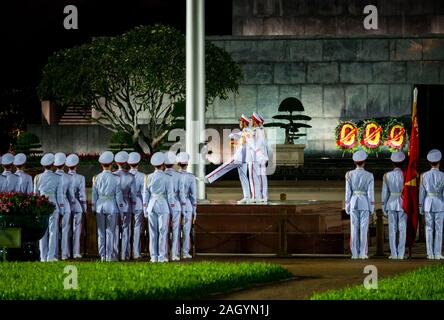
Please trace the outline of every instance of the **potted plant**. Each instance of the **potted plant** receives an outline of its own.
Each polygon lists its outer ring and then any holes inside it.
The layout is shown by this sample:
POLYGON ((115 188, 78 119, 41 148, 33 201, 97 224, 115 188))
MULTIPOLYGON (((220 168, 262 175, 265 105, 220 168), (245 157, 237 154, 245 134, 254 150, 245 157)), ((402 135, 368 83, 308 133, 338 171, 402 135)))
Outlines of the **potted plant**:
POLYGON ((298 167, 303 165, 304 161, 304 153, 305 145, 295 143, 298 139, 307 135, 301 132, 301 128, 311 128, 311 126, 305 123, 297 121, 310 121, 312 117, 300 114, 293 114, 297 112, 302 112, 305 110, 300 100, 293 97, 288 97, 281 102, 278 109, 279 112, 284 112, 287 114, 279 114, 271 117, 276 120, 280 120, 280 122, 269 123, 264 126, 269 127, 277 127, 285 130, 285 144, 276 144, 276 165, 285 166, 293 166, 298 167))
MULTIPOLYGON (((44 196, 40 196, 32 194, 14 193, 0 193, 0 232, 5 229, 10 228, 21 228, 21 248, 17 249, 7 249, 8 260, 38 260, 39 254, 38 242, 44 235, 48 226, 49 215, 53 213, 55 206, 44 196)), ((3 256, 3 251, 0 256, 3 256)))

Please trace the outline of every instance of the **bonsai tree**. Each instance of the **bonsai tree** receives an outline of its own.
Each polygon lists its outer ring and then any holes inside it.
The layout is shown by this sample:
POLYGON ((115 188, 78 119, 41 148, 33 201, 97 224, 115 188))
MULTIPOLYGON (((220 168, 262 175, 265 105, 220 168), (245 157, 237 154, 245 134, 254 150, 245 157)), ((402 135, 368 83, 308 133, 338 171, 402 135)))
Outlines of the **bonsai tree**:
POLYGON ((28 156, 34 154, 41 154, 42 152, 41 147, 42 149, 41 143, 39 137, 34 134, 26 131, 19 134, 14 145, 14 149, 15 153, 23 153, 27 155, 28 156))
MULTIPOLYGON (((146 153, 151 153, 160 147, 163 140, 174 125, 181 112, 173 112, 180 102, 185 100, 185 36, 170 26, 155 25, 137 27, 122 35, 114 37, 102 37, 80 46, 59 51, 50 57, 43 71, 42 78, 37 91, 41 100, 51 100, 62 108, 69 105, 81 105, 85 108, 93 107, 96 111, 92 120, 114 132, 122 131, 130 134, 135 145, 146 153)), ((242 76, 241 69, 232 59, 228 52, 208 42, 205 49, 206 69, 206 105, 211 104, 215 98, 227 99, 229 92, 237 92, 242 76)))
POLYGON ((296 112, 303 112, 304 108, 300 100, 296 98, 292 97, 288 97, 281 102, 278 109, 279 112, 285 112, 288 114, 279 114, 272 117, 273 119, 280 120, 285 120, 288 122, 276 122, 265 124, 266 127, 277 127, 281 128, 285 130, 285 144, 294 144, 294 141, 307 134, 303 133, 299 133, 301 128, 311 128, 311 126, 305 123, 297 122, 295 121, 310 121, 311 117, 305 115, 297 114, 293 114, 296 112))
POLYGON ((135 149, 135 145, 132 139, 132 135, 128 133, 123 131, 117 131, 112 134, 108 147, 109 150, 113 152, 117 152, 123 150, 130 152, 134 151, 135 149))

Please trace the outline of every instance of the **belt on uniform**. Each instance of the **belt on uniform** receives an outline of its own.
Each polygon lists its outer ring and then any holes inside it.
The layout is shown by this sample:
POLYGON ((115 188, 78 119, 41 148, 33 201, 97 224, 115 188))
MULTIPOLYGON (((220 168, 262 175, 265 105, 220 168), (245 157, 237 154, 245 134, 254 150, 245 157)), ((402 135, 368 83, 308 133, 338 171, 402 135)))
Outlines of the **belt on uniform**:
POLYGON ((390 193, 390 196, 393 196, 398 197, 402 195, 402 193, 390 193))
POLYGON ((353 191, 353 195, 366 195, 367 193, 363 191, 353 191))
POLYGON ((166 194, 164 193, 151 193, 151 197, 155 199, 162 199, 166 198, 166 194))
POLYGON ((99 196, 99 200, 113 200, 114 198, 114 196, 100 195, 99 196))
POLYGON ((427 196, 430 197, 438 197, 441 195, 438 193, 427 193, 427 196))

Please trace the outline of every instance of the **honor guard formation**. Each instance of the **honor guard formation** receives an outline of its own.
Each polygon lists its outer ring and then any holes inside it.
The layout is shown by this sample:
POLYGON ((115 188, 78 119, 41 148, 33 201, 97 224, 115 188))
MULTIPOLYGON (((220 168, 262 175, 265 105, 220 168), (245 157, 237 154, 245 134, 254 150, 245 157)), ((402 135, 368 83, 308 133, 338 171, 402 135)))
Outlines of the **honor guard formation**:
POLYGON ((237 167, 244 197, 237 202, 240 204, 258 203, 266 204, 268 201, 268 184, 266 170, 266 164, 269 159, 268 143, 263 125, 265 120, 259 113, 253 113, 250 120, 243 113, 239 119, 239 126, 242 132, 236 133, 232 133, 228 136, 235 147, 234 155, 227 161, 206 176, 205 183, 212 183, 233 169, 237 167))
MULTIPOLYGON (((111 151, 105 151, 98 158, 103 171, 94 177, 92 183, 92 210, 96 217, 97 225, 97 235, 99 254, 102 261, 122 261, 141 258, 141 239, 143 219, 148 218, 150 256, 152 262, 165 262, 191 258, 191 231, 196 219, 196 178, 186 171, 190 155, 184 152, 178 154, 157 152, 151 158, 151 163, 156 170, 148 176, 138 171, 141 155, 135 152, 129 154, 125 151, 118 152, 115 156, 111 151), (114 162, 118 169, 112 172, 114 162), (172 168, 176 163, 179 169, 172 168), (128 164, 130 171, 125 169, 128 164)), ((56 209, 50 216, 48 228, 39 243, 40 258, 42 262, 82 258, 80 251, 80 245, 82 226, 87 209, 87 200, 85 182, 85 177, 75 172, 80 159, 75 153, 67 156, 63 153, 47 153, 42 157, 40 162, 45 172, 36 175, 34 179, 23 171, 26 160, 25 154, 13 155, 9 153, 0 158, 4 170, 0 177, 0 192, 10 192, 31 193, 46 196, 56 209), (13 174, 13 167, 17 168, 13 174)))
MULTIPOLYGON (((102 261, 122 261, 141 258, 141 236, 144 217, 148 219, 150 262, 178 261, 191 258, 191 233, 196 220, 196 177, 187 171, 189 157, 188 153, 158 152, 153 154, 150 161, 155 170, 148 176, 138 170, 141 157, 139 153, 122 151, 115 154, 106 150, 98 158, 103 171, 94 177, 92 183, 92 210, 96 216, 99 254, 102 261), (113 163, 119 168, 112 172, 113 163)), ((23 171, 26 161, 25 154, 14 155, 7 153, 0 160, 4 170, 0 178, 0 192, 12 192, 31 193, 46 196, 56 208, 49 218, 49 225, 40 243, 40 261, 52 261, 81 258, 80 243, 84 215, 87 211, 87 199, 84 177, 76 172, 80 157, 74 154, 67 156, 62 153, 46 153, 40 161, 44 171, 33 178, 23 171)), ((268 151, 262 116, 254 113, 250 120, 242 114, 239 124, 242 132, 230 135, 236 147, 234 156, 205 177, 211 183, 230 170, 237 167, 243 191, 243 199, 238 203, 267 203, 266 163, 268 159, 268 151)), ((354 152, 352 159, 357 167, 345 174, 345 211, 350 217, 351 238, 350 243, 352 259, 368 259, 368 232, 370 217, 375 212, 374 175, 364 169, 367 153, 361 150, 354 152)), ((431 169, 421 175, 419 185, 419 213, 425 216, 427 258, 441 260, 444 211, 444 173, 439 170, 442 153, 434 148, 426 155, 431 169)), ((406 157, 402 152, 395 152, 390 156, 394 168, 383 176, 381 202, 382 210, 388 221, 389 229, 390 259, 404 259, 406 239, 407 215, 403 209, 403 191, 405 187, 403 164, 406 157)))

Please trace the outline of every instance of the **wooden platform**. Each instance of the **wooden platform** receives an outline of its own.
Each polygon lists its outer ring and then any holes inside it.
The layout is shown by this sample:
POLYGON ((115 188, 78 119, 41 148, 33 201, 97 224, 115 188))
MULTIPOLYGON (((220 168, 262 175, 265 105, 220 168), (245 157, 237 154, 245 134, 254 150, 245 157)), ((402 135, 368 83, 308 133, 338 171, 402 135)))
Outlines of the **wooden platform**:
POLYGON ((341 209, 343 203, 335 201, 273 201, 266 204, 238 204, 234 201, 209 201, 198 204, 198 214, 196 226, 196 252, 201 253, 262 253, 291 254, 296 253, 321 254, 344 254, 344 233, 342 229, 341 209))

